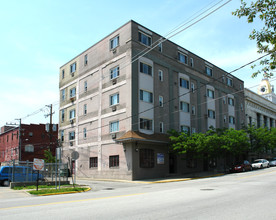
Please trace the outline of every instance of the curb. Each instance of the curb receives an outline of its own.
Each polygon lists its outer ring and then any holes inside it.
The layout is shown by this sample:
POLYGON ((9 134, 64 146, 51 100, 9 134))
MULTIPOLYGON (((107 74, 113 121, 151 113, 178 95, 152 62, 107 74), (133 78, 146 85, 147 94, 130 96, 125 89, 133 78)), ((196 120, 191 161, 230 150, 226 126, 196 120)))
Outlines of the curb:
POLYGON ((31 194, 29 195, 38 196, 43 196, 58 195, 65 194, 80 193, 89 191, 92 189, 90 187, 86 187, 88 188, 82 191, 71 191, 65 192, 55 193, 51 193, 39 195, 35 195, 31 194))

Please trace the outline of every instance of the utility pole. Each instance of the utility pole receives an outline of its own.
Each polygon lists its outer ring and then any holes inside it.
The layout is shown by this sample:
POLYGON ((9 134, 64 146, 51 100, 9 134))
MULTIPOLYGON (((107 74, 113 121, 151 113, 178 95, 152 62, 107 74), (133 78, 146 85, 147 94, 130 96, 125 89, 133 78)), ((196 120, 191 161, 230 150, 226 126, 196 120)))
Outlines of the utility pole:
POLYGON ((50 143, 50 147, 51 149, 52 137, 52 117, 54 113, 53 111, 52 113, 52 104, 48 105, 45 106, 49 108, 50 108, 50 113, 44 116, 46 117, 50 116, 50 122, 49 129, 50 143))
POLYGON ((21 147, 22 149, 21 143, 22 145, 21 138, 21 118, 19 119, 14 119, 19 121, 19 148, 18 146, 19 150, 18 148, 19 153, 19 157, 18 160, 20 163, 21 159, 21 147))

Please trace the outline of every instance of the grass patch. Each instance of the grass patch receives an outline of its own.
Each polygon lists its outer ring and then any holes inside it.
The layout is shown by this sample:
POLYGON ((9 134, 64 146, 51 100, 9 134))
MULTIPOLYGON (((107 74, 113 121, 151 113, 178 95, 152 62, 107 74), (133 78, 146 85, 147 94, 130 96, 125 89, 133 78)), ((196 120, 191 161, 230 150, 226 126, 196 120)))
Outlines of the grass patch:
MULTIPOLYGON (((36 185, 33 185, 29 186, 17 186, 12 189, 16 190, 25 190, 32 189, 36 189, 36 185)), ((38 187, 39 189, 43 189, 47 188, 45 189, 49 188, 47 189, 51 188, 55 188, 55 185, 39 185, 38 187)), ((70 185, 62 185, 62 187, 69 187, 73 185, 68 184, 70 185)))
POLYGON ((86 187, 64 187, 66 188, 62 188, 55 190, 57 189, 41 189, 37 191, 35 190, 28 191, 30 194, 37 195, 51 194, 60 193, 77 192, 83 192, 88 189, 90 188, 86 187))

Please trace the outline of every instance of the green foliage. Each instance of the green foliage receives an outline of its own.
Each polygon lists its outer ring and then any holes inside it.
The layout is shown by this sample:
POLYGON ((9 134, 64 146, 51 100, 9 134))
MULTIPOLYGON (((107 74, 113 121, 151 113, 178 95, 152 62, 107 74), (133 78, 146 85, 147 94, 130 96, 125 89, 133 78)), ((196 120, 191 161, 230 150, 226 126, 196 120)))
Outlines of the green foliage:
POLYGON ((56 156, 53 156, 51 151, 48 149, 49 150, 45 150, 44 153, 44 159, 46 163, 55 163, 56 158, 54 157, 56 156))
MULTIPOLYGON (((263 28, 259 30, 254 29, 248 37, 252 40, 256 40, 257 45, 258 49, 258 53, 265 54, 269 54, 270 58, 268 59, 266 58, 260 61, 260 64, 264 67, 260 70, 258 70, 252 74, 252 77, 256 77, 259 73, 264 72, 264 77, 270 77, 274 75, 271 71, 276 69, 276 33, 275 35, 276 27, 276 0, 258 0, 252 1, 249 6, 244 0, 241 0, 241 4, 240 9, 238 9, 234 12, 232 14, 240 18, 246 16, 248 23, 252 23, 256 18, 260 19, 263 23, 263 28)), ((255 66, 251 67, 254 68, 255 66)))
POLYGON ((87 190, 89 190, 89 188, 87 187, 69 187, 71 188, 66 188, 56 189, 58 190, 54 189, 43 189, 36 191, 37 190, 28 191, 30 194, 37 195, 54 194, 67 193, 79 192, 83 192, 87 190))

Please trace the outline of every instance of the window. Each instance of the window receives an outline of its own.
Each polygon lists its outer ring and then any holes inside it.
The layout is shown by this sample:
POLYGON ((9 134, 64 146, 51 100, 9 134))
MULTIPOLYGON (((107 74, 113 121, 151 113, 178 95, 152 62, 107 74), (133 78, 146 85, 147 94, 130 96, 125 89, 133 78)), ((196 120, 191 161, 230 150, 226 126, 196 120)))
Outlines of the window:
POLYGON ((87 92, 88 86, 87 81, 84 81, 84 92, 87 92))
POLYGON ((64 122, 65 118, 65 110, 63 108, 61 111, 61 122, 64 122))
POLYGON ((195 86, 194 83, 191 83, 191 90, 193 94, 195 90, 195 86))
POLYGON ((228 104, 232 106, 234 106, 234 99, 232 98, 228 98, 228 104))
POLYGON ((83 110, 83 114, 86 115, 87 113, 87 104, 84 104, 83 110))
POLYGON ((114 37, 114 38, 110 40, 110 48, 111 50, 119 46, 119 36, 118 36, 114 37))
POLYGON ((233 86, 233 80, 231 78, 227 78, 227 85, 229 86, 233 86))
POLYGON ((164 132, 163 123, 164 122, 160 122, 159 125, 159 129, 160 133, 163 133, 164 132))
POLYGON ((151 130, 152 130, 152 120, 141 118, 140 119, 140 129, 151 130))
POLYGON ((72 98, 76 96, 76 88, 72 88, 71 90, 70 88, 70 98, 72 98))
POLYGON ((189 89, 189 81, 185 79, 181 78, 180 79, 180 87, 182 87, 188 89, 189 89))
POLYGON ((65 99, 65 90, 64 88, 61 92, 61 94, 62 98, 61 98, 63 102, 65 99))
POLYGON ((83 138, 86 139, 87 135, 87 129, 85 128, 83 128, 83 138))
POLYGON ((63 68, 62 73, 62 79, 64 79, 65 75, 65 70, 63 68))
POLYGON ((64 130, 61 130, 60 135, 62 143, 64 140, 64 130))
POLYGON ((145 102, 152 103, 153 103, 153 94, 151 92, 143 91, 145 90, 140 90, 140 100, 145 102))
POLYGON ((87 53, 84 57, 84 65, 87 65, 88 63, 88 57, 87 53))
POLYGON ((243 105, 241 102, 241 111, 243 111, 244 110, 243 105))
POLYGON ((190 127, 189 126, 181 125, 181 132, 183 132, 189 134, 190 132, 190 127))
POLYGON ((211 110, 208 110, 208 117, 214 119, 215 119, 215 111, 211 110))
POLYGON ((119 131, 119 121, 115 121, 117 122, 111 122, 110 125, 110 133, 117 132, 119 131))
POLYGON ((225 114, 224 116, 224 122, 225 124, 227 120, 225 119, 227 119, 225 114))
POLYGON ((114 155, 116 156, 109 156, 109 165, 110 169, 112 167, 119 167, 119 155, 114 155))
POLYGON ((208 76, 212 76, 213 75, 212 70, 210 67, 206 66, 205 68, 205 72, 208 76))
POLYGON ((119 94, 114 94, 116 95, 111 95, 110 98, 110 103, 111 107, 113 105, 119 104, 119 94))
POLYGON ((196 115, 196 108, 193 104, 191 110, 192 115, 196 115))
POLYGON ((252 123, 252 117, 249 117, 249 124, 251 127, 252 123))
POLYGON ((188 113, 189 111, 189 103, 183 102, 181 100, 180 105, 180 110, 188 113))
POLYGON ((69 131, 69 141, 71 141, 75 139, 75 131, 71 131, 70 133, 69 131))
POLYGON ((141 149, 139 150, 140 164, 140 168, 153 168, 154 166, 154 150, 150 149, 141 149))
POLYGON ((192 128, 191 130, 192 134, 196 133, 196 128, 192 128))
POLYGON ((69 119, 74 119, 75 117, 75 109, 71 110, 70 109, 69 115, 69 119))
POLYGON ((76 70, 76 62, 70 65, 70 72, 71 74, 75 72, 76 70))
POLYGON ((163 107, 163 96, 159 96, 159 106, 162 107, 163 107))
POLYGON ((152 76, 152 67, 150 65, 140 62, 140 72, 144 73, 148 75, 152 76))
POLYGON ((178 60, 182 63, 187 64, 188 63, 188 59, 187 56, 182 53, 178 52, 178 60))
POLYGON ((113 79, 118 77, 119 75, 119 67, 114 67, 116 68, 112 68, 110 71, 110 79, 113 79))
POLYGON ((207 89, 207 97, 214 99, 214 91, 209 89, 207 89))
POLYGON ((158 71, 158 76, 160 81, 163 81, 163 71, 161 70, 158 71))
MULTIPOLYGON (((33 132, 29 132, 29 136, 32 137, 33 136, 33 132)), ((13 133, 12 136, 13 138, 13 133)))
POLYGON ((34 146, 32 145, 25 145, 25 152, 34 152, 34 146))
POLYGON ((141 32, 139 32, 139 41, 144 44, 148 46, 151 46, 151 41, 152 41, 150 36, 147 35, 141 32))
POLYGON ((194 62, 193 58, 190 58, 190 66, 193 67, 194 67, 194 62))
POLYGON ((90 157, 89 160, 89 168, 97 168, 98 166, 98 157, 90 157))
POLYGON ((227 98, 223 97, 223 103, 226 104, 226 99, 227 98))
POLYGON ((158 45, 158 49, 161 53, 162 51, 162 43, 159 43, 158 45))
POLYGON ((229 123, 231 124, 235 124, 235 117, 231 116, 229 116, 229 123))

